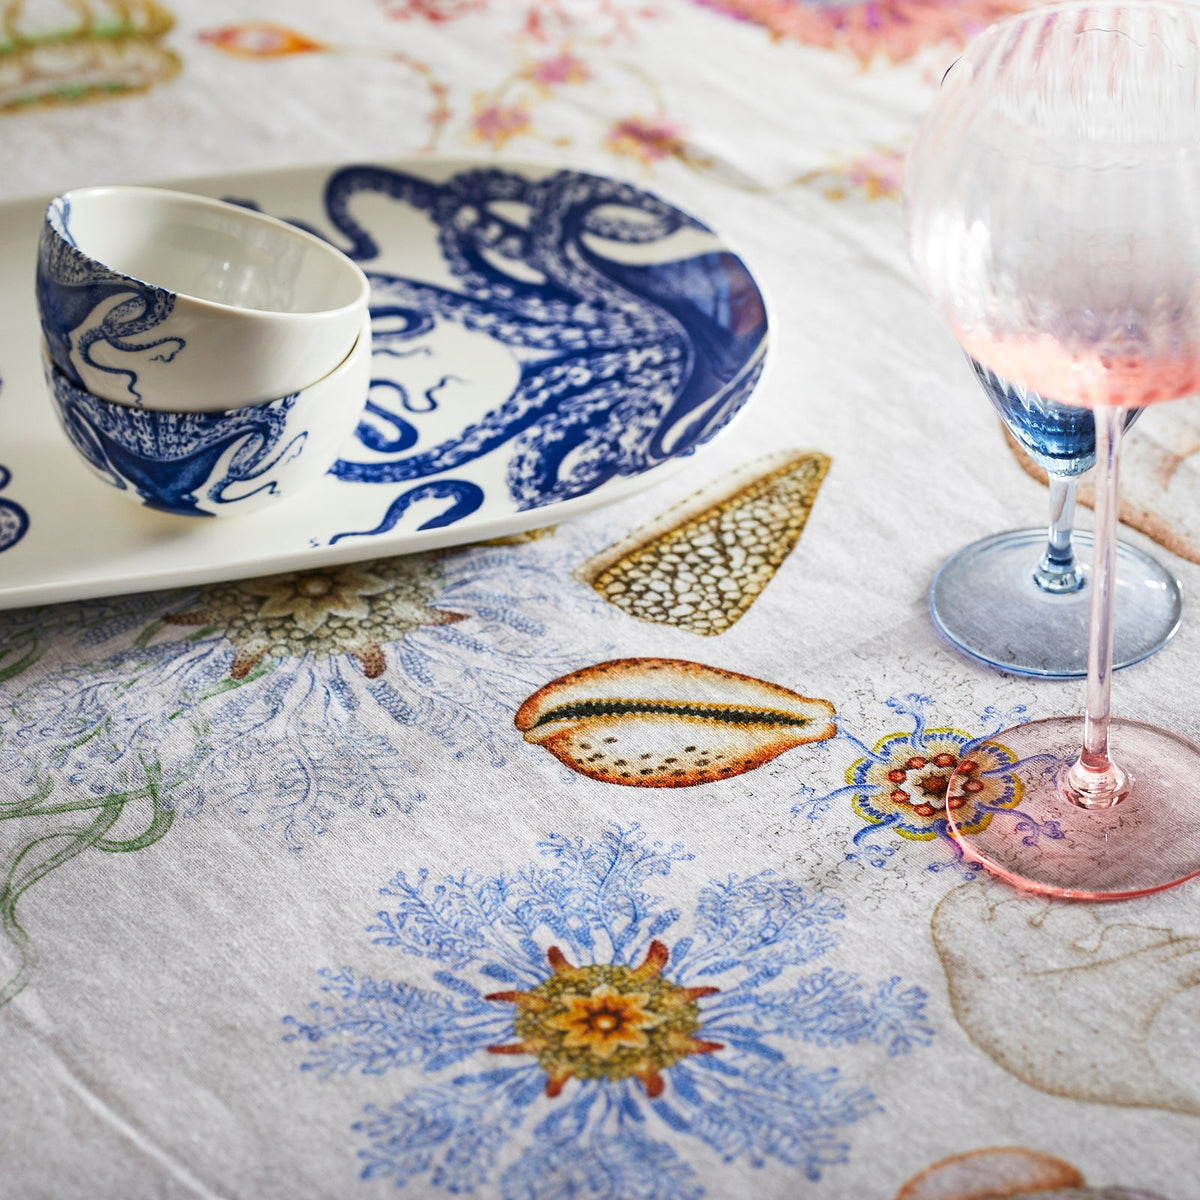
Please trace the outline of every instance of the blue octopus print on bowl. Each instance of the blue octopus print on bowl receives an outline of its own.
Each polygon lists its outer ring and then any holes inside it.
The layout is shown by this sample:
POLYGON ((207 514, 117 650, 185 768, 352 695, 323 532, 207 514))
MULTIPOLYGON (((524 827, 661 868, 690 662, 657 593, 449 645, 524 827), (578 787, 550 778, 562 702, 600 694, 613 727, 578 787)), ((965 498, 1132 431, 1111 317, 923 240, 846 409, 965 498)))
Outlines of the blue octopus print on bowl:
POLYGON ((171 189, 130 186, 80 187, 50 201, 42 226, 37 281, 38 304, 52 359, 76 386, 110 401, 166 411, 213 411, 265 403, 308 387, 334 369, 349 354, 367 318, 370 285, 361 269, 324 240, 292 224, 211 198, 171 189))
POLYGON ((71 205, 67 196, 58 196, 48 205, 39 243, 36 282, 37 303, 43 334, 52 360, 76 388, 93 390, 96 374, 116 376, 130 403, 139 401, 136 364, 143 355, 170 362, 185 345, 185 340, 177 336, 162 336, 158 328, 171 316, 177 298, 173 292, 138 281, 101 265, 78 249, 70 229, 71 205), (118 358, 119 365, 93 358, 93 349, 106 349, 118 358))
POLYGON ((47 362, 46 377, 59 420, 70 441, 96 475, 113 486, 137 496, 148 507, 180 515, 215 516, 215 507, 239 501, 269 499, 278 488, 269 473, 294 457, 303 449, 304 431, 285 433, 297 397, 285 397, 271 404, 223 413, 168 413, 137 409, 108 402, 72 386, 64 375, 47 362))
POLYGON ((860 1045, 894 1057, 930 1043, 924 991, 893 976, 872 986, 847 971, 815 963, 838 948, 842 902, 767 871, 715 880, 699 890, 688 918, 665 883, 676 865, 692 859, 682 846, 650 842, 640 828, 612 826, 595 842, 553 834, 538 845, 542 858, 509 875, 483 876, 466 871, 436 881, 428 871, 399 872, 379 891, 385 905, 366 931, 375 945, 398 951, 398 967, 433 984, 371 978, 348 966, 320 971, 323 995, 304 1017, 285 1017, 286 1039, 305 1051, 302 1069, 320 1078, 396 1075, 392 1102, 369 1103, 355 1124, 362 1178, 505 1197, 698 1200, 706 1191, 688 1149, 758 1168, 772 1162, 800 1170, 812 1181, 849 1160, 851 1128, 883 1111, 870 1090, 830 1065, 811 1066, 813 1049, 860 1045))
POLYGON ((370 335, 365 327, 357 345, 335 371, 304 390, 268 403, 224 411, 178 413, 138 408, 108 401, 75 387, 44 352, 44 378, 63 432, 95 475, 148 507, 184 516, 221 516, 250 511, 294 493, 324 474, 359 415, 370 369, 370 335))
POLYGON ((344 249, 369 272, 377 363, 388 369, 373 389, 358 442, 333 468, 339 480, 392 485, 465 469, 497 448, 505 447, 504 482, 518 510, 583 496, 612 479, 631 476, 692 451, 723 427, 746 402, 762 370, 769 338, 764 299, 745 265, 699 222, 655 196, 629 184, 577 172, 524 168, 463 169, 439 183, 407 171, 352 165, 333 174, 325 190, 326 215, 344 249), (404 206, 415 231, 433 222, 437 250, 376 238, 381 203, 404 206))

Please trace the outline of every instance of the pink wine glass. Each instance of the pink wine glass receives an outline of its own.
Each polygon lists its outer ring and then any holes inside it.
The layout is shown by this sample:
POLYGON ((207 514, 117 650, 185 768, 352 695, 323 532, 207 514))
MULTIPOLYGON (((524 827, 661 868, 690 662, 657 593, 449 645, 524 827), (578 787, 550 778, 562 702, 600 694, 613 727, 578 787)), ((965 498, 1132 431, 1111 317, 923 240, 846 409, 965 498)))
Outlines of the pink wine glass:
POLYGON ((1128 410, 1200 391, 1200 8, 1148 0, 1125 3, 1065 3, 1028 11, 985 30, 954 65, 922 123, 909 158, 906 183, 911 256, 933 304, 971 358, 996 376, 1060 404, 1094 410, 1096 446, 1094 549, 1085 713, 1019 724, 980 743, 948 782, 948 826, 968 856, 1017 885, 1051 895, 1110 900, 1159 890, 1200 874, 1200 838, 1194 829, 1200 788, 1200 746, 1155 725, 1110 718, 1119 452, 1128 410), (1012 778, 1004 809, 972 802, 983 761, 1012 778))

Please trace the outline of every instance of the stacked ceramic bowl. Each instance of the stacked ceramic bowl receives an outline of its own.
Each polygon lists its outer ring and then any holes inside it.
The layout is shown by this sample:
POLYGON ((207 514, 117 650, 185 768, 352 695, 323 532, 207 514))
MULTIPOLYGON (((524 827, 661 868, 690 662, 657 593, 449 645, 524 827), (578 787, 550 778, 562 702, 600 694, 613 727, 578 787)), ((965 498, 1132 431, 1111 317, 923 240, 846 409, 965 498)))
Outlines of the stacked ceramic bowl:
POLYGON ((42 364, 59 421, 75 449, 98 476, 141 504, 174 513, 204 517, 246 512, 294 494, 326 472, 356 425, 368 391, 370 362, 369 285, 362 271, 342 253, 309 232, 238 205, 161 189, 119 186, 78 189, 55 198, 48 207, 39 244, 37 299, 44 340, 42 364))

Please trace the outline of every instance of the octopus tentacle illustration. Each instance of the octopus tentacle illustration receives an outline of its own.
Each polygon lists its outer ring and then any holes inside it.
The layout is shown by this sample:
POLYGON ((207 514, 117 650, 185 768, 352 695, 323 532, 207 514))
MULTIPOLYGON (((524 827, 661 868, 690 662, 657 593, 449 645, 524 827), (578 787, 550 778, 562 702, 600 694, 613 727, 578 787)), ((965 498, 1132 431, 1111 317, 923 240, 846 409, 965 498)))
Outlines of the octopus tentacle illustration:
POLYGON ((439 229, 439 249, 456 284, 453 288, 373 269, 377 353, 398 355, 439 321, 459 325, 508 347, 518 365, 517 383, 505 401, 451 437, 407 455, 372 461, 343 459, 333 469, 339 479, 390 484, 449 471, 512 441, 506 484, 522 510, 584 494, 614 476, 640 472, 707 439, 747 399, 762 369, 766 348, 766 319, 761 296, 741 263, 726 251, 702 249, 709 232, 687 215, 632 185, 565 170, 536 179, 495 168, 469 169, 438 185, 398 170, 356 165, 334 174, 325 190, 326 215, 353 255, 370 268, 381 250, 376 240, 351 210, 355 198, 368 194, 395 199, 428 214, 439 229), (672 254, 676 233, 690 237, 672 254), (648 257, 630 251, 649 246, 648 257), (515 204, 528 219, 510 213, 515 204))

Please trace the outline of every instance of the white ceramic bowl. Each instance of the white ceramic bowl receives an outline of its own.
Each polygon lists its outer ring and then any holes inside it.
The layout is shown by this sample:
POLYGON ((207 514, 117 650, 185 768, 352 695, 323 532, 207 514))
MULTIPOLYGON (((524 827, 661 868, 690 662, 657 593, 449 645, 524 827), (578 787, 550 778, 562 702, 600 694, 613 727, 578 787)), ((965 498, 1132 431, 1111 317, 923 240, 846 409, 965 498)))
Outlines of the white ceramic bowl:
POLYGON ((36 298, 43 331, 53 361, 76 388, 117 403, 171 412, 224 410, 257 404, 303 390, 329 374, 350 352, 366 318, 370 286, 361 269, 329 243, 292 225, 238 205, 169 190, 129 186, 104 186, 73 190, 55 198, 47 208, 39 246, 36 298))
POLYGON ((327 471, 359 421, 370 385, 371 337, 369 321, 362 323, 354 347, 335 370, 307 388, 263 404, 218 411, 165 412, 115 403, 77 388, 50 358, 48 347, 43 347, 43 370, 57 416, 70 442, 95 474, 131 500, 162 511, 189 516, 224 516, 246 513, 297 493, 327 471))

